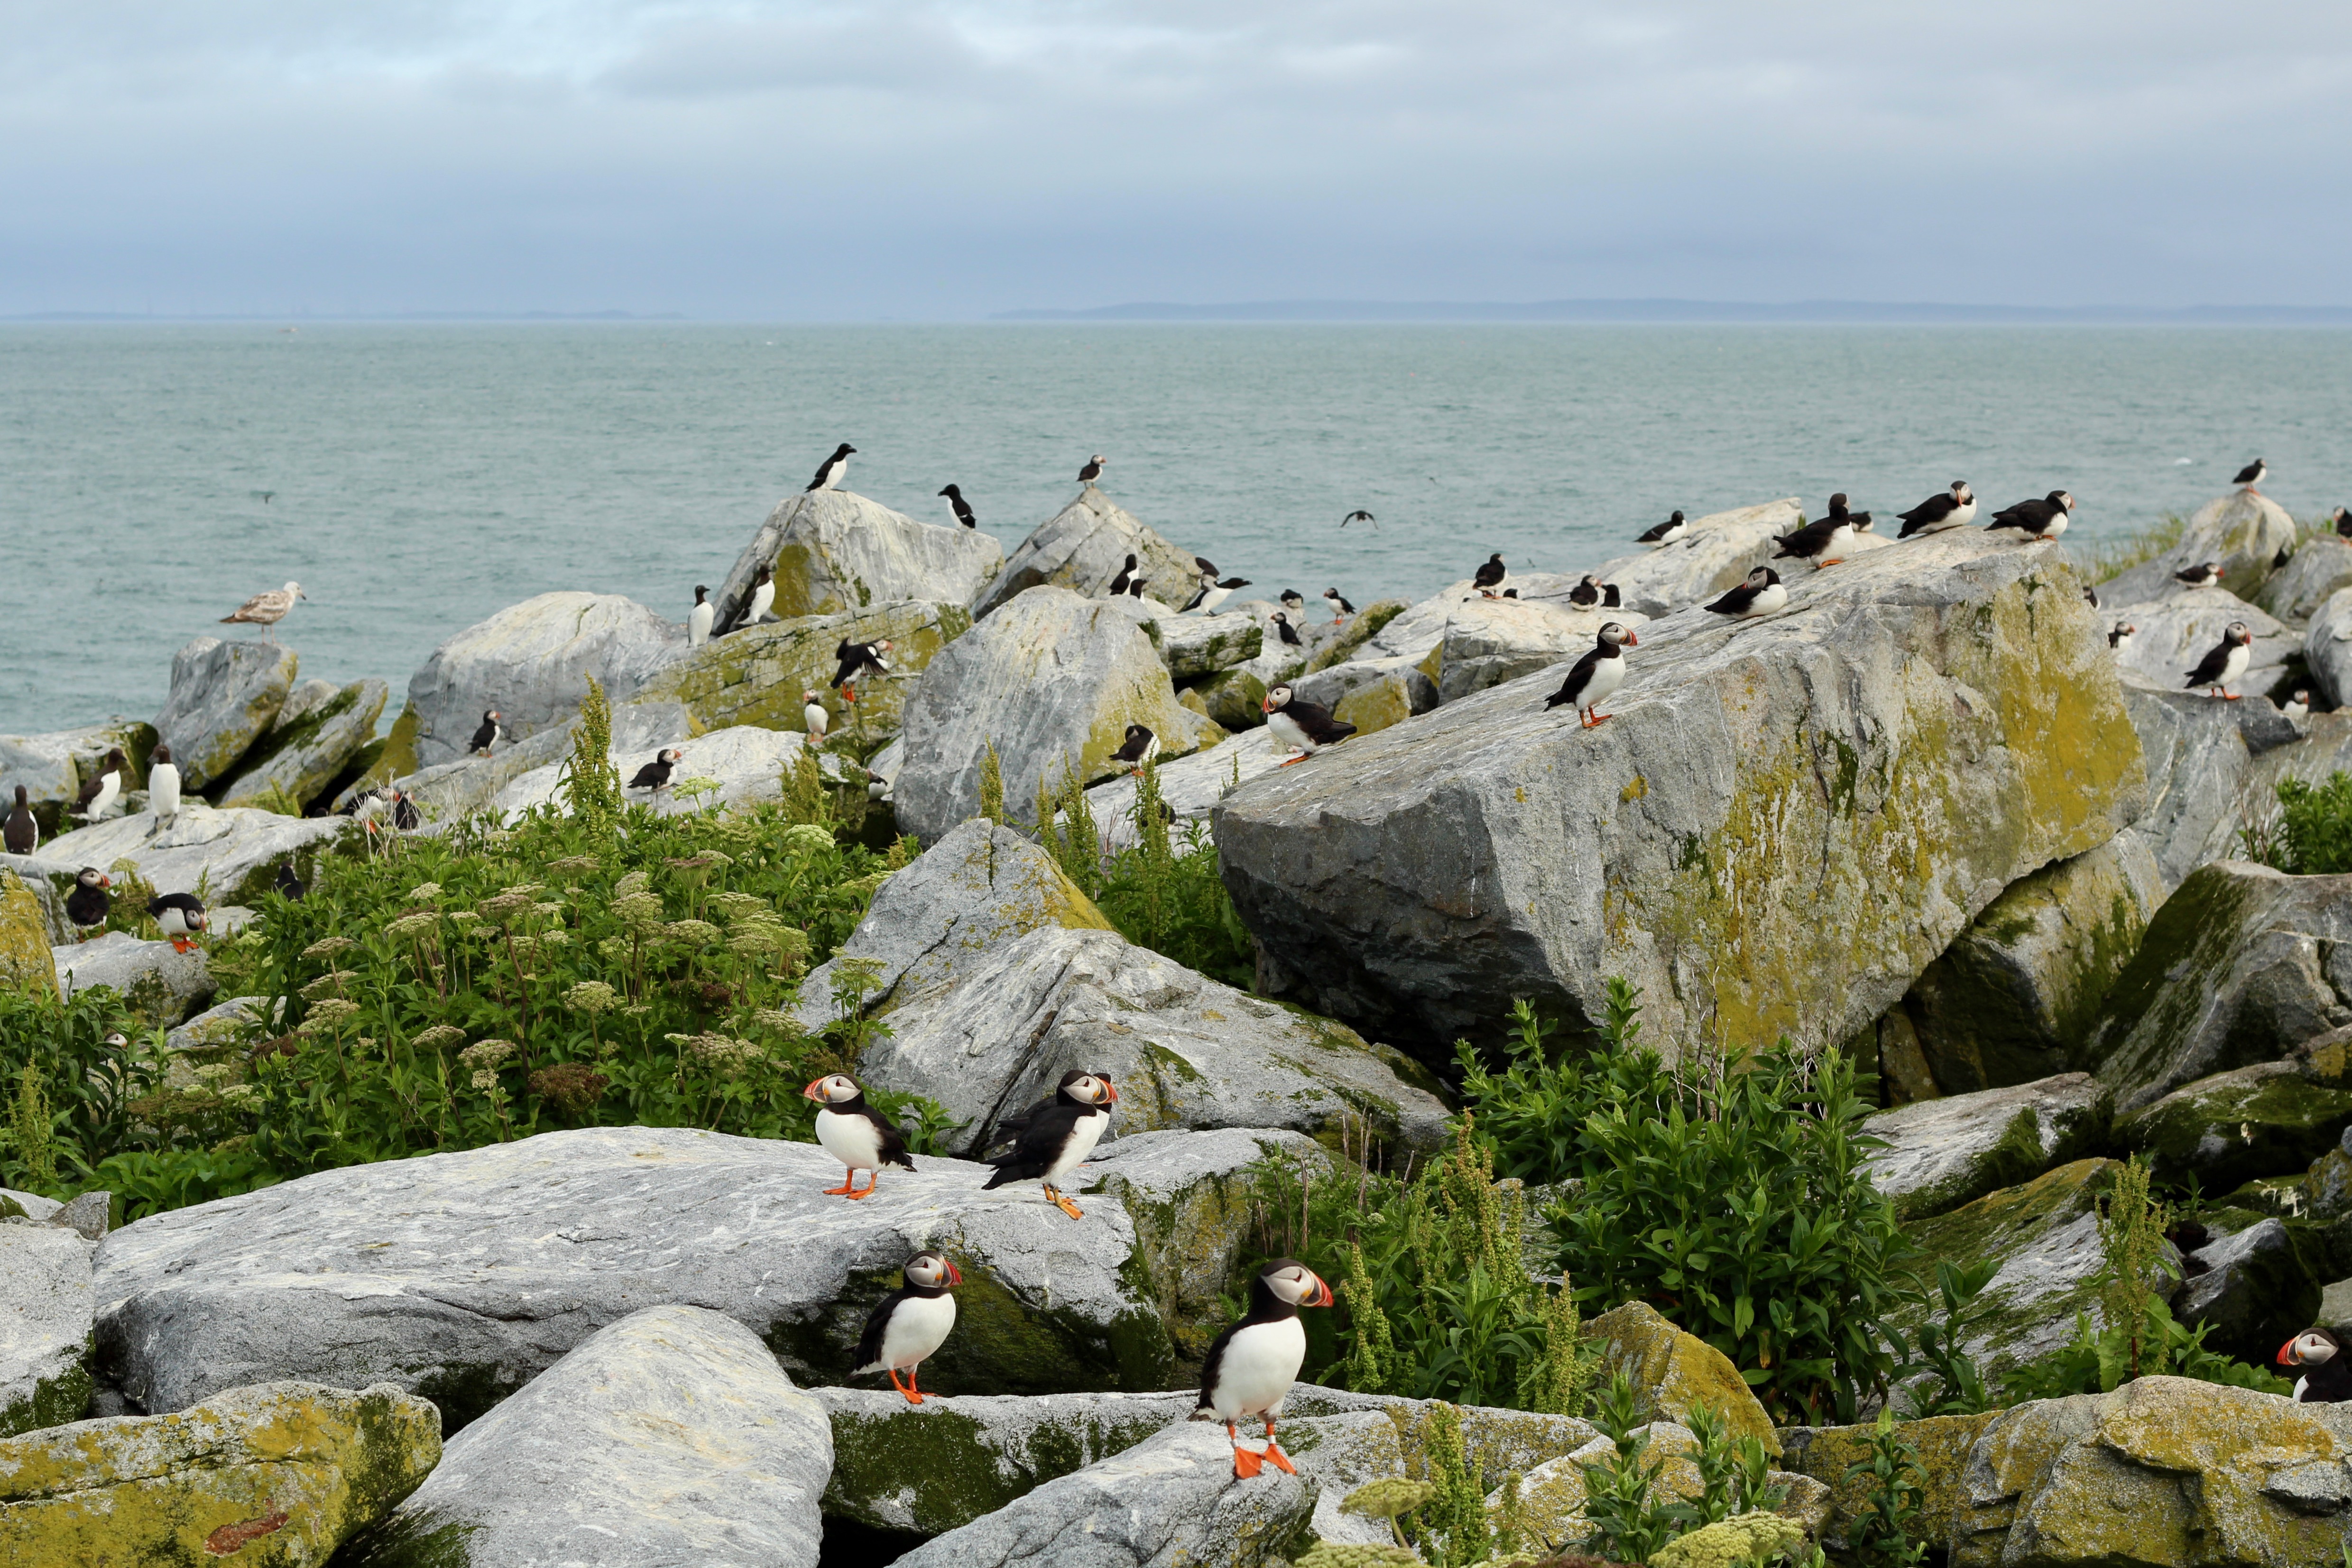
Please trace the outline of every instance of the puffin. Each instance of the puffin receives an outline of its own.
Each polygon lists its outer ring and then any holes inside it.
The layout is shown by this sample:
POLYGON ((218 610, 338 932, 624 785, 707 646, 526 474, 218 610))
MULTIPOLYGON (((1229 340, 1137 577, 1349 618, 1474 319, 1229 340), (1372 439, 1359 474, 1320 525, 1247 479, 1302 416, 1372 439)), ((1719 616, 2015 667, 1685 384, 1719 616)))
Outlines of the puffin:
POLYGON ((1289 617, 1292 625, 1302 625, 1306 604, 1305 598, 1297 590, 1284 589, 1279 595, 1280 605, 1289 617))
POLYGON ((1823 518, 1791 531, 1789 535, 1774 537, 1779 547, 1773 559, 1787 558, 1810 561, 1817 571, 1842 562, 1854 537, 1851 518, 1842 492, 1832 497, 1830 513, 1823 518))
POLYGON ((762 564, 755 574, 751 602, 742 624, 746 626, 755 626, 766 621, 777 619, 772 609, 775 593, 772 565, 762 564))
POLYGON ((1501 552, 1495 552, 1475 570, 1472 584, 1483 596, 1493 598, 1507 574, 1501 552))
POLYGON ((1045 1196, 1074 1219, 1082 1218, 1082 1212, 1055 1184, 1087 1159, 1108 1126, 1118 1093, 1108 1078, 1075 1069, 1063 1076, 1053 1102, 1030 1114, 1011 1152, 989 1162, 995 1169, 982 1190, 993 1190, 1015 1181, 1040 1178, 1045 1196))
POLYGON ((468 742, 468 752, 478 756, 488 756, 498 741, 509 738, 502 729, 502 715, 499 710, 485 710, 481 722, 468 742))
POLYGON ((962 1282, 959 1269, 941 1253, 927 1250, 917 1253, 902 1266, 903 1287, 883 1299, 868 1317, 860 1338, 853 1377, 883 1372, 910 1405, 921 1405, 924 1396, 916 1385, 919 1364, 938 1351, 957 1321, 957 1305, 950 1291, 962 1282), (902 1370, 907 1381, 898 1381, 902 1370))
POLYGON ((1285 645, 1294 647, 1303 646, 1302 641, 1286 612, 1276 610, 1270 618, 1277 632, 1279 641, 1285 645))
POLYGON ((2340 504, 2333 510, 2332 518, 2336 531, 2339 537, 2352 538, 2352 510, 2340 504))
POLYGON ((2220 586, 2221 579, 2217 562, 2209 562, 2173 574, 2178 581, 2189 588, 2205 588, 2220 586))
POLYGON ((1987 531, 2014 528, 2037 540, 2055 540, 2068 528, 2071 513, 2076 503, 2071 493, 2057 489, 2041 499, 2021 501, 1994 513, 1987 531))
POLYGON ((273 879, 273 889, 289 901, 300 901, 305 896, 308 889, 295 871, 292 863, 289 861, 279 865, 273 879))
POLYGON ((1152 731, 1140 723, 1130 723, 1126 728, 1122 745, 1111 754, 1109 761, 1127 766, 1137 776, 1140 776, 1146 764, 1160 753, 1160 742, 1152 731))
POLYGON ((821 745, 825 742, 830 719, 829 711, 822 705, 819 693, 814 689, 803 689, 803 718, 806 733, 811 742, 821 745))
POLYGON ((1587 574, 1570 591, 1569 596, 1571 603, 1580 607, 1622 607, 1619 589, 1614 584, 1602 584, 1596 574, 1587 574))
POLYGON ((1203 1363, 1200 1399, 1191 1419, 1221 1422, 1228 1427, 1236 1479, 1254 1479, 1266 1462, 1293 1476, 1296 1468, 1276 1442, 1276 1422, 1287 1394, 1296 1382, 1307 1348, 1307 1335, 1298 1313, 1302 1307, 1330 1307, 1335 1297, 1328 1284, 1298 1260, 1284 1258, 1267 1261, 1252 1279, 1249 1312, 1213 1340, 1203 1363), (1251 1415, 1262 1419, 1267 1438, 1262 1452, 1243 1447, 1237 1424, 1251 1415))
POLYGON ((166 893, 154 896, 146 906, 146 912, 156 921, 163 936, 171 941, 175 952, 184 954, 194 949, 194 937, 206 929, 209 917, 203 903, 191 893, 166 893))
POLYGON ((1377 531, 1376 517, 1368 510, 1359 509, 1351 511, 1343 517, 1340 526, 1343 529, 1351 523, 1360 521, 1374 526, 1377 531))
POLYGON ((4 841, 8 854, 28 856, 34 853, 39 843, 38 824, 29 808, 27 788, 19 784, 15 789, 14 807, 5 820, 4 841))
POLYGON ((2119 621, 2109 630, 2108 638, 2110 649, 2119 655, 2127 649, 2137 631, 2136 626, 2119 621))
POLYGON ((422 824, 421 813, 415 804, 413 795, 405 791, 395 789, 392 792, 391 813, 394 826, 397 831, 407 832, 416 830, 422 824))
POLYGON ((1094 454, 1080 469, 1077 481, 1083 486, 1093 486, 1100 478, 1107 461, 1101 454, 1094 454))
POLYGON ((1970 486, 1964 480, 1954 480, 1945 492, 1932 496, 1916 507, 1896 514, 1904 521, 1897 539, 1909 538, 1927 531, 1950 526, 1963 526, 1973 521, 1977 511, 1977 502, 1970 486))
POLYGON ((2309 710, 2307 689, 2296 689, 2288 701, 2279 707, 2280 713, 2292 722, 2299 724, 2308 717, 2309 710))
POLYGON ((628 783, 628 789, 652 791, 657 799, 660 791, 671 785, 675 765, 682 759, 682 749, 673 747, 660 750, 655 759, 641 766, 628 783))
POLYGON ((694 588, 695 600, 688 620, 689 647, 701 647, 709 642, 716 613, 716 606, 709 601, 707 585, 698 584, 694 588))
POLYGON ((1138 556, 1129 552, 1125 558, 1123 565, 1114 576, 1106 591, 1107 596, 1118 597, 1127 594, 1133 575, 1139 564, 1138 556))
POLYGON ((1788 592, 1776 571, 1768 566, 1759 566, 1751 570, 1744 583, 1733 588, 1705 607, 1707 612, 1735 618, 1748 618, 1769 615, 1784 607, 1788 602, 1788 592))
POLYGON ((1144 589, 1150 579, 1144 575, 1137 574, 1130 579, 1128 588, 1129 596, 1139 600, 1144 597, 1144 589))
POLYGON ((1236 575, 1218 581, 1212 573, 1202 573, 1197 593, 1180 613, 1196 608, 1205 613, 1213 613, 1217 606, 1235 589, 1251 585, 1250 581, 1236 575))
POLYGON ((842 691, 845 700, 855 703, 856 697, 849 684, 865 669, 871 668, 878 674, 887 673, 889 666, 885 657, 894 645, 887 638, 871 644, 856 644, 845 638, 836 646, 837 668, 832 685, 842 691))
POLYGON ((2088 606, 2095 609, 2101 608, 2095 584, 2085 583, 2083 588, 2084 598, 2088 606))
POLYGON ((1343 623, 1356 613, 1355 607, 1339 592, 1336 586, 1328 587, 1321 596, 1332 605, 1335 625, 1343 623))
POLYGON ((2188 689, 2204 687, 2227 700, 2240 700, 2226 689, 2243 674, 2251 663, 2252 633, 2242 621, 2230 623, 2221 639, 2188 675, 2185 684, 2188 689))
POLYGON ((68 918, 77 927, 89 928, 101 924, 108 919, 110 909, 110 879, 93 867, 83 867, 77 876, 75 889, 68 895, 65 905, 68 918))
POLYGON ((833 1074, 814 1079, 803 1089, 803 1097, 819 1104, 814 1126, 819 1143, 846 1166, 844 1185, 824 1191, 826 1194, 861 1199, 873 1194, 881 1167, 893 1163, 912 1173, 917 1170, 899 1129, 868 1105, 858 1084, 845 1074, 833 1074), (868 1184, 860 1190, 854 1182, 856 1170, 869 1171, 868 1184))
POLYGON ((950 483, 938 492, 938 496, 949 499, 953 514, 961 524, 967 529, 976 530, 977 524, 976 517, 956 483, 950 483))
POLYGON ((181 805, 182 783, 180 771, 173 760, 169 744, 158 742, 151 756, 148 773, 149 807, 159 826, 176 818, 181 805))
POLYGON ((845 475, 847 460, 857 449, 845 442, 838 445, 834 453, 819 465, 804 493, 835 489, 845 475))
POLYGON ((1614 620, 1601 626, 1594 646, 1573 665, 1560 689, 1545 701, 1546 711, 1564 704, 1574 703, 1583 728, 1595 728, 1610 716, 1599 711, 1599 705, 1621 686, 1627 668, 1621 648, 1639 645, 1635 634, 1614 620))
POLYGON ((1659 546, 1676 542, 1687 534, 1689 527, 1683 511, 1677 510, 1673 511, 1667 520, 1650 528, 1638 536, 1636 542, 1659 546))
POLYGON ((1279 765, 1293 766, 1327 746, 1335 745, 1356 732, 1355 725, 1335 720, 1330 711, 1318 704, 1296 698, 1291 687, 1286 684, 1274 688, 1261 702, 1269 731, 1278 743, 1299 753, 1279 765))
POLYGON ((2258 457, 2255 460, 2240 470, 2232 482, 2251 493, 2260 495, 2259 486, 2267 477, 2267 460, 2258 457))
POLYGON ((2297 1403, 2336 1403, 2352 1400, 2352 1363, 2341 1355, 2342 1342, 2332 1331, 2315 1326, 2304 1331, 2284 1345, 2275 1359, 2279 1365, 2301 1370, 2294 1386, 2292 1398, 2297 1403))
POLYGON ((87 821, 96 822, 110 812, 121 795, 126 761, 121 748, 111 748, 107 753, 98 774, 83 785, 77 798, 76 812, 87 821))

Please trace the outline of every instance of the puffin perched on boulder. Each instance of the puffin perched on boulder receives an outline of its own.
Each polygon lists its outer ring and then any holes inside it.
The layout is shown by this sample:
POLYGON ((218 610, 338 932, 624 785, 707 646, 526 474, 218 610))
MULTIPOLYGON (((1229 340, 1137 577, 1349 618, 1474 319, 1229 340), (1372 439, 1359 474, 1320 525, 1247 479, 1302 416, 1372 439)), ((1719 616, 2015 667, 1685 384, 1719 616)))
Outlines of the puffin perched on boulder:
POLYGON ((68 919, 78 927, 86 929, 102 924, 108 919, 110 909, 110 879, 93 867, 83 867, 78 874, 76 887, 67 896, 65 907, 68 919))
POLYGON ((2225 630, 2221 642, 2207 653, 2199 665, 2187 674, 2186 688, 2192 689, 2201 687, 2210 688, 2213 694, 2230 701, 2240 700, 2226 689, 2242 677, 2251 663, 2252 633, 2243 622, 2231 622, 2225 630))
POLYGON ((1917 507, 1896 514, 1904 521, 1897 539, 1909 538, 1931 530, 1965 525, 1974 521, 1978 506, 1972 490, 1966 480, 1954 480, 1946 492, 1930 497, 1917 507))
POLYGON ((1134 775, 1140 776, 1145 764, 1156 758, 1160 750, 1160 742, 1150 729, 1139 723, 1131 723, 1126 727, 1122 745, 1110 755, 1109 761, 1127 767, 1134 775))
POLYGON ((1483 596, 1492 598, 1506 578, 1507 571, 1500 552, 1493 552, 1486 563, 1480 565, 1474 574, 1473 585, 1483 596))
POLYGON ((871 1195, 878 1180, 879 1168, 891 1163, 914 1173, 916 1169, 900 1130, 868 1105, 858 1084, 845 1074, 831 1074, 814 1080, 804 1089, 803 1097, 820 1104, 815 1119, 817 1142, 846 1166, 844 1185, 825 1191, 826 1195, 841 1195, 855 1199, 871 1195), (860 1190, 854 1182, 856 1170, 869 1171, 869 1183, 860 1190))
POLYGON ((1300 754, 1287 759, 1281 766, 1294 765, 1326 746, 1334 745, 1356 732, 1356 726, 1335 719, 1329 710, 1319 705, 1296 698, 1291 687, 1286 684, 1274 688, 1261 702, 1268 731, 1278 743, 1300 754))
POLYGON ((1559 690, 1546 700, 1546 710, 1571 702, 1575 704, 1583 728, 1594 728, 1610 716, 1599 711, 1599 704, 1621 686, 1627 668, 1621 648, 1639 645, 1635 633, 1613 620, 1601 626, 1594 647, 1575 662, 1559 690))
POLYGON ((1301 1307, 1328 1307, 1334 1299, 1328 1285, 1301 1262, 1280 1258, 1265 1263, 1252 1280, 1250 1311, 1213 1341, 1204 1360, 1199 1404, 1190 1419, 1223 1422, 1234 1447, 1234 1475, 1242 1479, 1258 1476, 1265 1462, 1295 1476, 1296 1468, 1276 1442, 1276 1420, 1302 1365, 1307 1345, 1306 1329, 1298 1315, 1301 1307), (1263 1421, 1267 1439, 1262 1452, 1243 1447, 1237 1428, 1239 1421, 1254 1415, 1263 1421))
POLYGON ((1088 1157, 1108 1126, 1118 1092, 1108 1077, 1073 1069, 1063 1076, 1053 1101, 1029 1113, 1011 1152, 988 1163, 996 1168, 982 1190, 993 1190, 1018 1180, 1041 1179, 1045 1195, 1075 1220, 1082 1217, 1082 1212, 1055 1184, 1088 1157))
POLYGON ((2208 588, 2221 586, 2221 577, 2218 563, 2209 562, 2174 573, 2175 579, 2189 588, 2208 588))
POLYGON ((2352 1400, 2352 1363, 2342 1354, 2342 1342, 2334 1331, 2315 1326, 2304 1331, 2283 1346, 2276 1358, 2279 1365, 2300 1370, 2293 1389, 2293 1398, 2298 1403, 2336 1403, 2352 1400))
POLYGON ((147 913, 155 920, 163 937, 171 942, 176 952, 186 953, 194 949, 194 937, 206 930, 209 917, 205 906, 196 897, 187 893, 166 893, 153 897, 147 905, 147 913))
POLYGON ((150 810, 155 820, 150 835, 175 822, 180 811, 182 799, 182 774, 173 760, 169 744, 158 742, 151 757, 148 779, 150 810))
POLYGON ((1705 606, 1706 612, 1733 618, 1750 618, 1771 614, 1784 607, 1788 602, 1788 592, 1778 573, 1769 566, 1759 566, 1752 569, 1744 582, 1705 606))
POLYGON ((957 1305, 950 1290, 962 1282, 959 1269, 940 1253, 926 1250, 912 1256, 902 1268, 903 1287, 884 1299, 867 1318, 859 1343, 854 1376, 883 1372, 909 1404, 921 1405, 924 1397, 916 1385, 918 1366, 942 1345, 957 1320, 957 1305))
POLYGON ((1570 602, 1579 607, 1622 607, 1620 591, 1616 584, 1604 583, 1595 574, 1587 573, 1569 593, 1570 602))
POLYGON ((2049 492, 2043 499, 2025 500, 1994 513, 1987 531, 2013 528, 2022 531, 2032 540, 2055 540, 2066 531, 2076 503, 2072 494, 2061 489, 2049 492))
POLYGON ((1842 563, 1847 552, 1852 548, 1854 531, 1843 491, 1832 496, 1828 515, 1784 535, 1774 536, 1778 545, 1773 559, 1787 558, 1808 561, 1818 570, 1842 563))

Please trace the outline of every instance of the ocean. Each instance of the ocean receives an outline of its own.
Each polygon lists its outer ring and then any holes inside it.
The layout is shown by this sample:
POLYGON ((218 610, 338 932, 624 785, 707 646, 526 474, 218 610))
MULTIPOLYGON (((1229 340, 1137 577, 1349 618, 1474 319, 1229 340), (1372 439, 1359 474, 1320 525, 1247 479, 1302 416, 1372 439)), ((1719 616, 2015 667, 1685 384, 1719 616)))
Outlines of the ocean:
POLYGON ((1106 492, 1138 517, 1264 593, 1421 597, 1500 550, 1515 569, 1581 570, 1623 552, 1650 523, 1796 494, 1816 515, 1832 489, 1885 517, 1965 477, 1992 508, 2063 486, 2079 498, 2075 540, 2128 531, 2221 494, 2242 462, 2269 458, 2269 494, 2304 519, 2352 499, 2352 331, 2288 328, 1424 325, 0 325, 0 734, 40 731, 160 709, 173 650, 197 636, 255 634, 215 624, 252 593, 297 578, 310 596, 278 628, 311 677, 386 679, 396 709, 409 676, 442 638, 522 598, 560 587, 623 594, 682 620, 697 582, 716 584, 762 518, 842 439, 857 446, 847 487, 923 521, 950 521, 939 487, 954 480, 1007 551, 1076 494, 1080 463, 1107 455, 1106 492), (1380 524, 1339 527, 1359 507, 1380 524))

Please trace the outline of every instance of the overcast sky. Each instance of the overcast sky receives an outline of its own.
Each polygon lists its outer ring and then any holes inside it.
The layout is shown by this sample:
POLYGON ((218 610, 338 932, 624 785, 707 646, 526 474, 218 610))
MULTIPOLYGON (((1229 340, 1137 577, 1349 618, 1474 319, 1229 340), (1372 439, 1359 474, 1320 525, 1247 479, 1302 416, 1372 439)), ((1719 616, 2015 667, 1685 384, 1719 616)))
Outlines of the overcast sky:
POLYGON ((610 309, 761 319, 969 318, 1016 307, 1291 299, 1504 300, 1631 297, 2154 305, 2352 303, 2352 6, 2340 0, 1973 0, 1964 5, 1767 0, 1293 0, 777 4, 698 0, 0 1, 0 313, 68 310, 236 312, 610 309))

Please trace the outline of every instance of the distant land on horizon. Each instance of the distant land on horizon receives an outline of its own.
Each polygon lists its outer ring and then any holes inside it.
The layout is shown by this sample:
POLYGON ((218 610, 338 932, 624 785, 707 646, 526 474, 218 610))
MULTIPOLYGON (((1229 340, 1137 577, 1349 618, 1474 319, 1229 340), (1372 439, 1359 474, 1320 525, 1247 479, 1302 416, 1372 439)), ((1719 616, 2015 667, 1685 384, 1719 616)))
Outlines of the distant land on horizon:
POLYGON ((1655 300, 1565 300, 1514 303, 1285 300, 1206 304, 1137 302, 1086 309, 1033 309, 999 312, 992 320, 1008 321, 1451 322, 2000 324, 2352 325, 2352 307, 2244 306, 2202 305, 2177 308, 2087 306, 2049 307, 1819 300, 1777 303, 1655 300))

